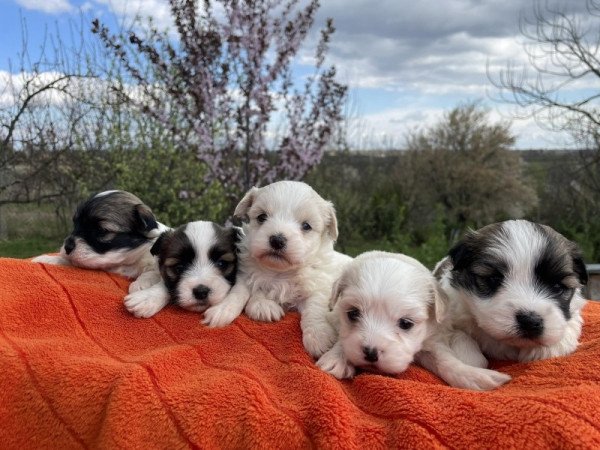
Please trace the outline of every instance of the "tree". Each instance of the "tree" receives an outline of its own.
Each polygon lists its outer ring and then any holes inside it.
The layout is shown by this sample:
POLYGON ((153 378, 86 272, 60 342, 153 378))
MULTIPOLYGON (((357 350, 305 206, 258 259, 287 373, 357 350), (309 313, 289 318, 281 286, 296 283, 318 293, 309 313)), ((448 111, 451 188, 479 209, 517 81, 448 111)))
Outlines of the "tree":
POLYGON ((402 192, 406 193, 407 209, 414 227, 420 224, 436 222, 436 205, 442 205, 450 240, 470 226, 478 228, 486 224, 501 219, 523 217, 536 203, 536 194, 524 178, 521 158, 517 152, 510 150, 515 141, 506 123, 490 123, 488 113, 474 104, 458 107, 448 112, 440 122, 422 131, 408 136, 407 152, 398 169, 402 192))
POLYGON ((120 60, 128 77, 127 82, 116 88, 122 98, 169 129, 179 140, 179 147, 194 152, 207 169, 205 179, 209 186, 215 181, 221 184, 230 201, 235 202, 241 193, 253 185, 271 182, 278 178, 299 179, 313 166, 319 162, 341 119, 346 87, 336 81, 335 67, 323 67, 330 37, 334 29, 330 18, 321 33, 316 52, 314 73, 306 78, 302 86, 295 86, 292 64, 313 23, 320 2, 312 0, 304 7, 298 7, 298 0, 221 0, 200 2, 196 0, 169 0, 177 38, 174 43, 167 32, 161 32, 151 22, 146 30, 112 34, 108 27, 95 18, 92 30, 120 60))
POLYGON ((589 21, 585 21, 575 15, 539 2, 535 4, 532 18, 524 17, 520 23, 520 29, 527 42, 523 45, 530 67, 518 68, 509 63, 506 69, 500 72, 497 77, 488 73, 490 80, 499 90, 501 100, 519 106, 521 115, 535 118, 541 127, 555 131, 566 131, 584 142, 591 138, 598 143, 598 131, 600 127, 600 110, 598 104, 600 93, 595 89, 581 89, 587 86, 594 86, 600 77, 600 0, 586 0, 586 6, 589 21), (571 95, 564 94, 571 89, 571 95))
POLYGON ((520 25, 521 32, 525 38, 524 50, 528 58, 529 66, 519 68, 510 64, 495 77, 489 73, 489 78, 499 90, 500 100, 510 103, 518 107, 517 114, 526 117, 534 117, 541 127, 554 131, 566 132, 572 136, 574 142, 581 150, 571 152, 561 166, 554 169, 553 182, 561 181, 558 188, 547 187, 546 191, 558 191, 551 195, 553 208, 548 208, 544 202, 539 213, 540 219, 555 224, 559 230, 581 242, 585 240, 588 257, 597 259, 600 255, 600 240, 596 239, 600 230, 600 222, 597 217, 600 200, 600 92, 597 88, 600 77, 600 0, 586 0, 585 5, 587 15, 581 16, 539 2, 535 4, 532 17, 522 19, 520 25), (559 210, 561 217, 556 217, 559 210))

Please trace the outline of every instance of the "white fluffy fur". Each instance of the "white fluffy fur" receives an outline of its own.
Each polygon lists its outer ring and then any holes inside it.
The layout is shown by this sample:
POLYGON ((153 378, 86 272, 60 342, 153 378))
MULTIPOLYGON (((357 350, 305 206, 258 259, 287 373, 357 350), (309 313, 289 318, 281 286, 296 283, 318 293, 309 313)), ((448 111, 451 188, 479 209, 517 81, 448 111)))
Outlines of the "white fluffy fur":
POLYGON ((396 374, 403 372, 413 360, 416 353, 420 351, 425 340, 431 333, 436 323, 436 316, 443 315, 444 301, 437 289, 437 284, 429 270, 416 260, 405 255, 376 251, 371 251, 359 256, 345 268, 344 272, 333 288, 332 297, 333 309, 331 317, 339 332, 336 344, 318 360, 317 365, 338 378, 348 378, 353 376, 357 367, 374 368, 385 373, 396 374), (364 347, 374 349, 378 355, 377 361, 372 363, 365 359, 364 347), (398 325, 401 318, 414 323, 410 329, 403 329, 398 325), (348 312, 356 308, 361 314, 354 322, 349 319, 348 312))
MULTIPOLYGON (((419 362, 442 378, 452 386, 477 390, 487 390, 496 388, 512 379, 509 375, 487 369, 488 362, 484 354, 493 358, 520 361, 530 361, 567 355, 576 349, 582 326, 581 311, 585 303, 579 288, 575 289, 570 305, 571 318, 567 321, 554 300, 536 285, 534 277, 534 266, 547 243, 544 236, 529 221, 507 221, 502 224, 502 233, 498 235, 494 245, 490 250, 508 264, 509 270, 502 287, 490 299, 482 299, 471 292, 451 286, 452 278, 451 266, 447 268, 439 281, 449 300, 449 310, 447 318, 437 332, 425 345, 427 351, 420 355, 419 362), (534 312, 544 319, 544 332, 536 342, 519 337, 516 332, 515 313, 522 310, 534 312)), ((437 268, 447 264, 447 258, 438 263, 437 268)))
POLYGON ((333 205, 323 199, 309 186, 304 183, 291 181, 282 181, 260 188, 252 188, 239 203, 235 211, 235 216, 248 218, 248 223, 244 224, 245 235, 240 244, 240 272, 236 296, 238 305, 245 305, 246 314, 255 320, 272 321, 281 319, 288 308, 297 309, 301 312, 301 324, 304 346, 311 355, 318 357, 331 347, 335 339, 335 331, 327 320, 328 302, 332 286, 350 257, 334 251, 334 242, 337 237, 337 222, 333 205), (284 250, 275 256, 271 251, 269 237, 280 234, 288 240, 284 250), (267 214, 267 219, 261 224, 257 219, 260 214, 267 214), (305 221, 312 228, 308 231, 301 229, 305 221))

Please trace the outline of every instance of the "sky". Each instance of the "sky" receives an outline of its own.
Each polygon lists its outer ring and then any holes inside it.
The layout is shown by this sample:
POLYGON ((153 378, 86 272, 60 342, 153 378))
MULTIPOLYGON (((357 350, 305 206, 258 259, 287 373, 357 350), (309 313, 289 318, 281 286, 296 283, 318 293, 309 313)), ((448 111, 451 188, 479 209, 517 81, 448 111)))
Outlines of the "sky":
MULTIPOLYGON (((562 148, 571 145, 568 136, 543 129, 532 119, 517 118, 515 114, 524 112, 498 100, 498 92, 490 82, 489 75, 494 76, 510 62, 518 66, 528 62, 523 47, 525 40, 519 32, 519 18, 532 16, 534 0, 323 0, 307 46, 296 61, 297 77, 305 76, 310 68, 312 52, 310 46, 327 17, 333 17, 336 32, 332 40, 328 61, 336 65, 340 78, 350 86, 349 116, 353 127, 351 138, 354 147, 401 147, 408 132, 432 125, 453 107, 470 102, 476 102, 489 109, 491 120, 510 120, 517 148, 562 148)), ((127 20, 137 14, 152 15, 156 23, 169 26, 169 11, 166 0, 0 0, 0 72, 16 72, 15 66, 22 43, 22 26, 26 23, 28 44, 34 49, 40 46, 46 30, 68 30, 71 23, 97 16, 116 21, 127 20)), ((555 0, 552 4, 585 18, 585 0, 555 0)), ((582 91, 595 87, 583 85, 579 87, 582 91)))

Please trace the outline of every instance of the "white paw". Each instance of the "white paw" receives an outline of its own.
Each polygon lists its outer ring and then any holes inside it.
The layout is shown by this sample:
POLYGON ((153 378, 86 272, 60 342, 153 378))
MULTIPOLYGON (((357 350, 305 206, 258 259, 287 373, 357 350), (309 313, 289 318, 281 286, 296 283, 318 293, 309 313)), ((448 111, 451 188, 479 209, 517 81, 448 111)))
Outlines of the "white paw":
POLYGON ((322 355, 316 363, 316 365, 324 371, 329 373, 339 379, 352 378, 355 374, 355 368, 347 362, 347 360, 341 356, 338 352, 333 349, 322 355))
POLYGON ((475 390, 483 391, 495 389, 511 380, 511 376, 494 370, 478 368, 476 367, 469 367, 468 369, 462 370, 459 373, 453 374, 452 379, 448 381, 450 385, 461 388, 475 390))
POLYGON ((31 260, 32 262, 48 264, 59 265, 70 265, 69 261, 63 257, 62 256, 52 255, 41 255, 36 257, 31 260))
POLYGON ((151 317, 160 311, 168 303, 168 297, 160 290, 151 288, 131 293, 124 298, 124 305, 129 312, 135 316, 141 318, 147 318, 151 317))
POLYGON ((284 315, 284 311, 281 306, 272 300, 263 299, 261 300, 249 301, 245 309, 247 315, 254 320, 267 321, 267 322, 280 320, 284 315))
POLYGON ((303 330, 303 344, 308 353, 315 358, 318 358, 331 348, 334 344, 337 338, 337 334, 336 332, 329 322, 324 321, 318 328, 307 328, 303 330))
POLYGON ((143 272, 135 281, 129 284, 129 293, 137 292, 138 291, 147 289, 153 286, 157 283, 161 281, 161 277, 160 272, 156 271, 143 272))
POLYGON ((202 323, 210 327, 223 327, 230 324, 232 322, 238 317, 241 312, 239 307, 235 304, 226 302, 222 302, 214 306, 209 307, 204 313, 202 323))

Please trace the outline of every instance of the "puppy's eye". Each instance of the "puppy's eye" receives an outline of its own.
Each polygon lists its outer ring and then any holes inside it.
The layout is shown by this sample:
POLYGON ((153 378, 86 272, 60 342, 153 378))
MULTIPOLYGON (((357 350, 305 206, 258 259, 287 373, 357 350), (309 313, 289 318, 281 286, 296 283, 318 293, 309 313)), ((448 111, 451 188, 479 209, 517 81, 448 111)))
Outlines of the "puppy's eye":
POLYGON ((552 294, 557 296, 561 296, 565 294, 565 293, 570 289, 561 283, 555 283, 551 288, 552 294))
POLYGON ((261 213, 263 214, 258 215, 256 219, 259 224, 260 224, 264 223, 267 219, 268 217, 266 213, 261 213))
POLYGON ((481 275, 473 274, 474 282, 477 292, 480 296, 484 297, 488 297, 493 295, 498 289, 502 284, 505 278, 500 274, 494 274, 485 276, 481 275))
POLYGON ((222 259, 218 259, 214 264, 218 269, 223 270, 228 267, 229 264, 230 263, 222 259))
POLYGON ((116 235, 117 234, 113 233, 105 232, 107 233, 103 233, 103 234, 100 238, 102 241, 107 242, 108 242, 114 239, 116 235))
POLYGON ((312 230, 312 229, 311 225, 307 222, 305 222, 307 221, 303 222, 301 226, 302 230, 306 232, 312 230))
POLYGON ((184 272, 186 267, 185 266, 184 264, 175 264, 177 265, 173 266, 173 270, 176 274, 180 274, 184 272))
POLYGON ((347 316, 350 322, 355 322, 360 318, 361 314, 359 309, 357 308, 353 308, 347 311, 347 316))
POLYGON ((398 326, 403 330, 407 330, 411 329, 414 325, 414 322, 409 319, 405 318, 401 318, 398 322, 398 326))

